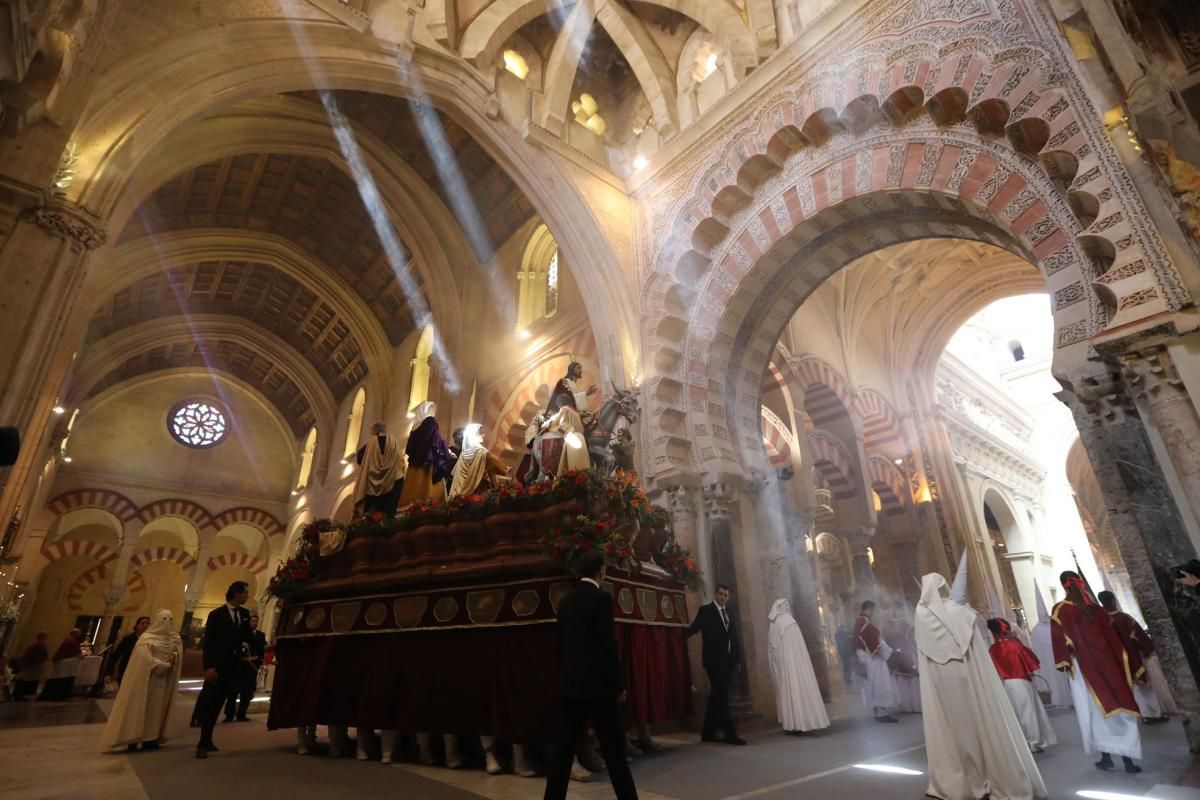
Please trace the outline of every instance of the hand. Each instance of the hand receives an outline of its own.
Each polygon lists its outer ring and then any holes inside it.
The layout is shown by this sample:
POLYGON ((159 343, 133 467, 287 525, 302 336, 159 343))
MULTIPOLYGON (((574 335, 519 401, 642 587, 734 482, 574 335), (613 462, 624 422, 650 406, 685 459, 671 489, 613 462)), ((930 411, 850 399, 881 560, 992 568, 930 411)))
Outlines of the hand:
POLYGON ((209 667, 205 670, 204 674, 204 678, 205 682, 216 682, 218 679, 218 671, 214 668, 209 667))
POLYGON ((628 697, 627 691, 623 690, 617 695, 617 700, 618 704, 626 704, 628 697))
POLYGON ((1188 587, 1194 587, 1200 584, 1200 578, 1188 572, 1181 570, 1180 572, 1180 576, 1177 578, 1178 582, 1188 587))

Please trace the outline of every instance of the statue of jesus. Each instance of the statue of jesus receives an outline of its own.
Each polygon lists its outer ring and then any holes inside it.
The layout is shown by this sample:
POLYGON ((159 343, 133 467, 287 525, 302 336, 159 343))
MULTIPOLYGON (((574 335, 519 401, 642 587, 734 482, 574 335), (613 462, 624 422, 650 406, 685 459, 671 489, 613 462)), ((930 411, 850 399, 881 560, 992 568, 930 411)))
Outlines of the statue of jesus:
POLYGON ((582 364, 573 360, 568 367, 566 375, 557 382, 551 392, 546 412, 548 416, 552 415, 563 406, 569 406, 581 413, 587 410, 587 398, 598 392, 598 388, 593 384, 585 390, 580 389, 579 382, 584 374, 582 364))

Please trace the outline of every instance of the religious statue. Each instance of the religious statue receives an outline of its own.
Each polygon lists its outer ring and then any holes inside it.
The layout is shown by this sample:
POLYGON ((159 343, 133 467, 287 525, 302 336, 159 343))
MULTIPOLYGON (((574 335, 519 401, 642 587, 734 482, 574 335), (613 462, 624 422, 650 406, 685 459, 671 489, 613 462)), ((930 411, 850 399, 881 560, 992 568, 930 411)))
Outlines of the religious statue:
POLYGON ((484 445, 481 427, 478 423, 472 423, 464 428, 462 452, 454 468, 452 485, 449 494, 450 498, 472 494, 479 490, 482 485, 491 485, 494 481, 494 476, 507 474, 509 468, 490 453, 484 445))
POLYGON ((573 361, 568 367, 567 374, 555 384, 546 409, 531 420, 526 432, 526 445, 530 451, 518 469, 518 480, 525 482, 552 479, 564 471, 589 469, 595 466, 610 475, 617 466, 628 469, 633 467, 634 442, 628 427, 638 419, 638 404, 633 391, 619 389, 613 384, 614 395, 604 400, 596 413, 586 409, 586 398, 599 391, 594 385, 581 392, 578 382, 582 377, 582 364, 573 361))
POLYGON ((433 401, 424 401, 417 406, 414 412, 415 423, 405 447, 408 465, 404 486, 399 496, 399 505, 403 507, 417 501, 429 499, 444 500, 446 493, 446 479, 450 474, 454 458, 440 432, 435 416, 437 407, 433 401))
POLYGON ((357 450, 355 457, 360 470, 356 480, 354 498, 356 506, 361 503, 364 513, 382 513, 394 516, 403 482, 404 470, 398 443, 394 437, 387 433, 386 425, 382 422, 375 422, 371 428, 371 434, 366 443, 357 450))

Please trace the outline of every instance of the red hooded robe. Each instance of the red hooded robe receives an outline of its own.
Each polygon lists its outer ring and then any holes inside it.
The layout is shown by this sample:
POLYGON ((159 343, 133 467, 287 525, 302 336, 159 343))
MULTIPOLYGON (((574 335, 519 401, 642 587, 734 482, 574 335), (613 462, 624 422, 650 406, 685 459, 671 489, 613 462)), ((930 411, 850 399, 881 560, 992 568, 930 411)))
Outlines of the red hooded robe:
POLYGON ((1000 676, 1004 680, 1030 680, 1030 675, 1037 672, 1040 666, 1040 662, 1032 651, 1019 641, 1006 636, 996 640, 989 650, 990 654, 1000 676))
POLYGON ((1132 692, 1131 685, 1134 680, 1142 680, 1145 672, 1140 655, 1136 652, 1130 653, 1123 645, 1108 614, 1099 605, 1092 605, 1090 617, 1083 607, 1068 599, 1057 603, 1051 613, 1051 635, 1056 668, 1061 671, 1072 672, 1072 656, 1078 663, 1084 679, 1093 697, 1107 716, 1124 711, 1140 716, 1139 708, 1132 692))

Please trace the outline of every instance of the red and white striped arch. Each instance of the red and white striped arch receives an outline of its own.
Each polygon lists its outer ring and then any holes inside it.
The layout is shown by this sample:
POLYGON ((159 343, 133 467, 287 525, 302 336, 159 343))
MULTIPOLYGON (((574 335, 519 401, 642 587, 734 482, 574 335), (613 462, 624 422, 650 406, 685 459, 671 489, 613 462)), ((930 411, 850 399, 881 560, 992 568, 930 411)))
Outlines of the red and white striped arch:
POLYGON ((212 518, 210 513, 203 507, 193 501, 181 498, 169 498, 155 501, 142 507, 138 513, 142 522, 148 524, 156 519, 167 517, 177 517, 182 518, 192 523, 198 531, 203 531, 211 524, 212 518))
POLYGON ((822 474, 828 482, 833 496, 840 499, 852 498, 855 494, 853 461, 848 450, 843 443, 830 433, 818 429, 810 432, 807 437, 809 448, 814 460, 814 465, 822 474))
POLYGON ((903 439, 899 417, 890 403, 880 392, 869 388, 860 388, 853 395, 851 406, 863 422, 864 448, 869 451, 903 439))
POLYGON ((103 563, 88 569, 73 581, 67 592, 67 605, 70 610, 77 611, 83 610, 82 601, 85 594, 91 587, 103 581, 106 576, 106 567, 103 563))
POLYGON ((196 559, 186 551, 175 547, 165 546, 158 546, 145 549, 131 557, 130 562, 131 569, 136 569, 148 563, 156 561, 169 561, 175 563, 186 571, 191 569, 197 564, 196 559))
POLYGON ((257 528, 269 537, 284 536, 286 532, 285 526, 273 515, 263 510, 252 507, 237 507, 223 512, 213 517, 210 523, 210 527, 217 532, 233 524, 244 524, 257 528))
POLYGON ((137 505, 128 498, 114 491, 102 489, 79 489, 62 494, 49 501, 45 506, 56 518, 72 511, 91 508, 106 510, 123 524, 131 522, 138 518, 139 512, 137 505))
POLYGON ((209 559, 207 563, 210 572, 226 566, 236 566, 243 567, 256 575, 260 574, 267 569, 267 564, 248 554, 231 552, 214 556, 209 559))
POLYGON ((794 445, 793 437, 783 421, 773 412, 764 406, 762 410, 762 428, 763 442, 771 465, 778 470, 792 466, 792 452, 794 445))
POLYGON ((804 408, 816 426, 826 425, 840 418, 848 418, 851 394, 848 382, 831 364, 814 355, 805 355, 791 363, 791 370, 804 393, 804 408))
POLYGON ((883 456, 877 454, 868 456, 867 463, 867 474, 872 488, 880 499, 883 511, 890 515, 903 513, 905 506, 905 498, 907 494, 905 487, 906 483, 904 478, 893 462, 883 456))

